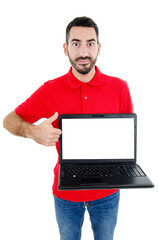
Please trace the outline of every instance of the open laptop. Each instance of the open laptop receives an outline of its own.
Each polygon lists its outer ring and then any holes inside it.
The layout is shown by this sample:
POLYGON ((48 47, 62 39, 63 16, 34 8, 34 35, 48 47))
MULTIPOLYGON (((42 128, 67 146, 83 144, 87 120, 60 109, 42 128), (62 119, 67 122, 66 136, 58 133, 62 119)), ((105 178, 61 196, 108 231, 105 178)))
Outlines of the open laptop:
POLYGON ((137 126, 137 114, 65 114, 59 116, 59 127, 62 131, 59 141, 59 160, 60 164, 59 169, 59 173, 58 186, 59 190, 79 190, 92 189, 137 188, 154 187, 154 185, 142 169, 136 164, 137 126))

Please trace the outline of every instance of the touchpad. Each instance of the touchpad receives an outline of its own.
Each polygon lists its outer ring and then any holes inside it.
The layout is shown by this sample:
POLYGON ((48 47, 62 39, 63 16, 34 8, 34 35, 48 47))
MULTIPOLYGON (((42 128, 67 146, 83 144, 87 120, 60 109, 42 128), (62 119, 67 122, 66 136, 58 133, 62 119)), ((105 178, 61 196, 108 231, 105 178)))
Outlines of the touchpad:
POLYGON ((99 177, 98 178, 96 177, 89 177, 87 178, 82 178, 82 183, 87 183, 85 184, 90 183, 103 183, 103 179, 99 177))

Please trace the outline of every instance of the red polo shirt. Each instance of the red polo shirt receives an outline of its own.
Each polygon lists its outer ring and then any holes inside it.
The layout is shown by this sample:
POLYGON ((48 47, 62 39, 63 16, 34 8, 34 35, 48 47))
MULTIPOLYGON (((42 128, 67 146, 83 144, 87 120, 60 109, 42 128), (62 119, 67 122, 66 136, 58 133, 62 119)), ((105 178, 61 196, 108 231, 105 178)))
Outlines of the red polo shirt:
MULTIPOLYGON (((25 102, 18 106, 15 110, 18 115, 24 120, 30 123, 33 123, 42 118, 48 118, 52 116, 56 111, 60 114, 65 114, 110 113, 133 113, 133 107, 129 90, 128 86, 126 82, 118 78, 105 75, 101 73, 96 66, 96 72, 94 77, 89 83, 84 83, 78 80, 72 73, 72 68, 70 68, 69 72, 63 76, 60 77, 53 80, 48 81, 32 94, 25 102)), ((89 201, 94 200, 105 197, 117 191, 118 190, 88 190, 66 191, 59 191, 57 187, 58 185, 58 177, 59 161, 58 161, 54 170, 54 182, 52 190, 54 194, 58 197, 63 199, 77 202, 80 201, 89 201)), ((58 120, 52 123, 54 127, 58 128, 58 120)), ((57 151, 59 154, 59 143, 56 144, 57 151)))

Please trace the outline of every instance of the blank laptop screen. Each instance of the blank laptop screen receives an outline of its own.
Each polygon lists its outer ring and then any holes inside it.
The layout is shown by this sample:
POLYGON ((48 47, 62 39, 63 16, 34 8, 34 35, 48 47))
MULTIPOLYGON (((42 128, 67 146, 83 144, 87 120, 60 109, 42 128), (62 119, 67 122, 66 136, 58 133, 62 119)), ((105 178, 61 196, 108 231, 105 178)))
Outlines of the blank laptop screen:
POLYGON ((62 119, 62 159, 64 160, 83 159, 81 160, 88 159, 134 159, 134 118, 102 118, 97 119, 91 118, 81 118, 79 119, 62 119))

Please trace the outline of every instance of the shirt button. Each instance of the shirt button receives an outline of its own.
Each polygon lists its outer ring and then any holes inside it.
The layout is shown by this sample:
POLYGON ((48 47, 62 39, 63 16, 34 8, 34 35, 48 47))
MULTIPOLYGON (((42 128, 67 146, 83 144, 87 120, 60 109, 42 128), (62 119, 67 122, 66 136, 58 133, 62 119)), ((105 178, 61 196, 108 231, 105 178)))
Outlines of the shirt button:
POLYGON ((87 96, 85 96, 84 99, 87 100, 87 96))

